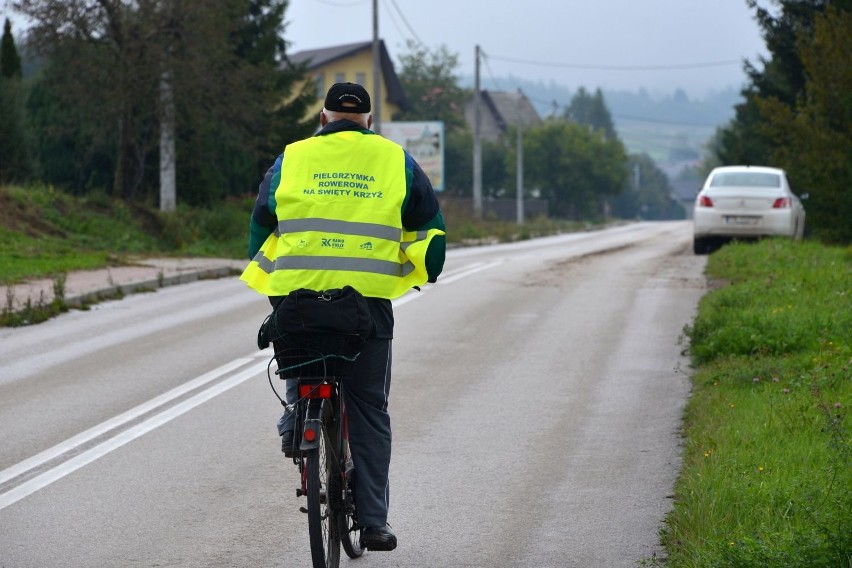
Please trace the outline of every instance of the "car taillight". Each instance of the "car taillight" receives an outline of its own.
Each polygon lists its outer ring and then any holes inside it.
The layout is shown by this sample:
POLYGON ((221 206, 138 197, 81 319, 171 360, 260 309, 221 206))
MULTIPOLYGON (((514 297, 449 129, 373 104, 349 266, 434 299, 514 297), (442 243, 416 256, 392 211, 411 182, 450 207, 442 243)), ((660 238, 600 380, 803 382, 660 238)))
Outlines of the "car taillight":
POLYGON ((773 202, 772 208, 777 209, 791 208, 791 202, 790 198, 778 198, 773 202))
POLYGON ((711 199, 705 195, 701 195, 698 199, 697 205, 700 207, 713 207, 713 203, 711 199))

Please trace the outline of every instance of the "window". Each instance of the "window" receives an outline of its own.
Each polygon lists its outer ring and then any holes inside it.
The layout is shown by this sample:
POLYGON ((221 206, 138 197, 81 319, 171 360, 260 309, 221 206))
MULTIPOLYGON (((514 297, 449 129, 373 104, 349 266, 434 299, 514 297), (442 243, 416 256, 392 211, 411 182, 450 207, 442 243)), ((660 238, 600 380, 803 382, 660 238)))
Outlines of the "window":
POLYGON ((341 72, 337 72, 336 74, 335 72, 335 83, 340 83, 345 82, 345 73, 341 72))
POLYGON ((358 72, 357 74, 356 72, 356 77, 355 81, 356 83, 366 87, 366 73, 362 72, 358 72))
POLYGON ((781 182, 780 175, 769 173, 747 172, 724 172, 715 174, 710 185, 714 187, 734 187, 738 186, 743 187, 763 187, 776 188, 781 187, 781 182))
POLYGON ((315 76, 316 88, 316 92, 319 99, 324 99, 326 92, 324 77, 324 73, 319 73, 315 76))

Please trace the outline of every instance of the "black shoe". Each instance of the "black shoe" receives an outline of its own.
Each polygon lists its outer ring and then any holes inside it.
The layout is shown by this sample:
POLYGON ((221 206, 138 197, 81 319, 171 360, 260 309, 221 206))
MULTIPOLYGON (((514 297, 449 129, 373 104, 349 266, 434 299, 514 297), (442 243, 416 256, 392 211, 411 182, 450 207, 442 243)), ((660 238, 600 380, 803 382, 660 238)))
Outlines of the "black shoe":
POLYGON ((383 527, 367 527, 362 530, 360 540, 362 548, 373 551, 390 551, 395 549, 397 545, 397 538, 387 525, 383 527))
POLYGON ((293 452, 294 434, 293 430, 286 430, 281 436, 281 449, 285 456, 286 457, 293 457, 293 452))

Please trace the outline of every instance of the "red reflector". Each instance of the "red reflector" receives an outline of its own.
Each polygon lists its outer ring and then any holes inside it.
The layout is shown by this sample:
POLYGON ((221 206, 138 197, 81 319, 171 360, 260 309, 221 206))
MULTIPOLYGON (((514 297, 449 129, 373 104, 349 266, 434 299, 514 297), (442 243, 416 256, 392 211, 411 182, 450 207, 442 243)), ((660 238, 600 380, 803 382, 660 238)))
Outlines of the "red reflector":
POLYGON ((299 387, 300 398, 319 398, 326 399, 331 397, 332 390, 330 383, 322 383, 320 384, 301 384, 299 387))
POLYGON ((701 207, 713 207, 713 203, 711 199, 708 197, 703 195, 699 197, 698 202, 698 206, 701 207))
POLYGON ((309 428, 304 430, 304 439, 309 442, 312 442, 316 440, 317 436, 316 431, 313 429, 309 428))
POLYGON ((788 198, 777 198, 774 202, 772 207, 778 209, 789 208, 791 205, 791 200, 788 198))

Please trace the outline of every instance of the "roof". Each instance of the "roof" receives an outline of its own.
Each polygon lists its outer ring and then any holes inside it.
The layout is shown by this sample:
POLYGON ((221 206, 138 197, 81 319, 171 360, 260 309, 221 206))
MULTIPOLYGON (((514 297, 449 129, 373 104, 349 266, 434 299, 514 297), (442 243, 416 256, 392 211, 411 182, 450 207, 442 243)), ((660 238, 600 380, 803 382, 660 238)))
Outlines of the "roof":
MULTIPOLYGON (((305 64, 308 71, 325 66, 338 60, 352 56, 366 50, 372 50, 373 41, 365 41, 296 52, 288 56, 289 61, 294 64, 305 64)), ((395 104, 404 110, 409 107, 400 81, 385 46, 384 40, 380 40, 380 63, 383 79, 387 93, 387 101, 395 104)))
POLYGON ((541 119, 529 100, 522 92, 516 91, 505 92, 497 91, 481 90, 483 103, 496 120, 501 130, 505 132, 508 126, 519 122, 524 126, 536 125, 541 123, 541 119))
POLYGON ((728 165, 726 166, 720 166, 715 168, 711 173, 720 172, 744 172, 748 171, 764 173, 782 174, 786 173, 782 169, 769 166, 747 165, 728 165))

